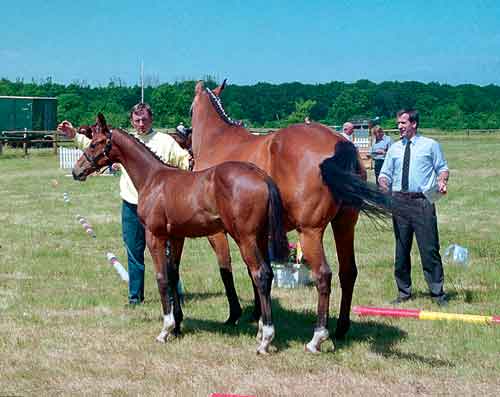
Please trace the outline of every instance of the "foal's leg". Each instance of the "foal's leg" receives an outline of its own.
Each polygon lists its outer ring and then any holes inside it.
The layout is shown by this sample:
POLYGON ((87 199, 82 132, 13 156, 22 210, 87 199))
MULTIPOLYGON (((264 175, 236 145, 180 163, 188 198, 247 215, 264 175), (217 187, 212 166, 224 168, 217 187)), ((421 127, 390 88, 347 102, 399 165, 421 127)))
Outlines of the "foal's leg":
POLYGON ((354 251, 354 237, 355 227, 359 214, 351 208, 342 208, 338 214, 331 223, 334 235, 339 265, 339 273, 338 273, 341 289, 341 300, 339 316, 335 333, 335 337, 339 339, 344 337, 350 326, 350 313, 353 291, 357 275, 357 270, 354 251))
POLYGON ((207 237, 216 254, 220 272, 221 278, 223 282, 229 306, 229 317, 224 324, 228 325, 235 325, 241 316, 242 312, 237 293, 235 289, 233 276, 229 246, 226 234, 222 233, 218 233, 218 234, 207 237))
POLYGON ((257 351, 258 354, 266 354, 275 334, 274 326, 272 322, 271 297, 271 290, 273 275, 272 269, 269 262, 265 260, 265 256, 261 254, 254 238, 247 238, 238 243, 242 257, 248 268, 254 284, 257 288, 257 290, 260 300, 262 317, 259 321, 259 331, 262 335, 257 351))
POLYGON ((167 265, 166 269, 167 273, 167 280, 168 286, 173 295, 173 299, 174 305, 173 309, 175 322, 175 327, 173 331, 174 335, 178 336, 181 333, 180 326, 183 319, 183 314, 180 302, 180 297, 177 288, 179 281, 179 270, 184 241, 184 238, 172 239, 167 241, 167 251, 170 255, 167 256, 167 265))
POLYGON ((316 353, 320 351, 322 343, 329 338, 328 323, 332 273, 325 256, 322 240, 324 229, 319 228, 304 229, 300 232, 299 236, 305 259, 311 267, 312 275, 314 281, 318 292, 317 321, 312 340, 304 346, 306 351, 316 353))
POLYGON ((166 240, 161 240, 152 235, 147 229, 146 231, 146 242, 153 260, 156 278, 162 306, 164 319, 163 323, 163 327, 160 333, 157 337, 157 341, 164 343, 169 335, 176 326, 173 310, 169 300, 167 284, 168 280, 168 273, 166 269, 167 265, 167 261, 165 249, 166 249, 166 240))

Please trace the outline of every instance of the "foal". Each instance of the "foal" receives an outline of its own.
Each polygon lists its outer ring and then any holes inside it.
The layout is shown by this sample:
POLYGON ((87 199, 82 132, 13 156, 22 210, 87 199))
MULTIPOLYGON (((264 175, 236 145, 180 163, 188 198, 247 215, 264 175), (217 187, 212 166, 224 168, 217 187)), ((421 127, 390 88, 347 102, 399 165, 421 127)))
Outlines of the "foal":
POLYGON ((120 129, 109 130, 103 115, 99 113, 93 132, 91 143, 73 169, 73 178, 83 181, 90 173, 115 162, 121 163, 129 174, 139 194, 138 215, 146 230, 146 240, 153 260, 164 316, 163 327, 156 340, 164 343, 170 334, 179 332, 183 315, 176 289, 179 276, 179 266, 185 237, 202 237, 225 231, 232 236, 239 248, 260 297, 262 315, 259 324, 259 345, 256 353, 266 353, 275 333, 272 321, 270 294, 273 275, 268 256, 268 243, 272 244, 270 249, 278 259, 285 260, 288 255, 288 247, 283 222, 283 209, 278 189, 272 180, 256 166, 241 162, 227 162, 200 172, 188 172, 166 165, 140 141, 120 129), (170 305, 167 286, 173 291, 174 307, 170 305), (167 240, 171 244, 170 256, 166 254, 167 240))

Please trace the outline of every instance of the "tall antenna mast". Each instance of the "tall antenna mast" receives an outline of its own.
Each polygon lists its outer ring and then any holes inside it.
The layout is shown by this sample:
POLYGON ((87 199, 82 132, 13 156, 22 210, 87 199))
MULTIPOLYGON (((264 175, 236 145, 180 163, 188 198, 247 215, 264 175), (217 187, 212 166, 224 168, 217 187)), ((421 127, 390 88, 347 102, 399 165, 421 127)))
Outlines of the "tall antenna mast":
POLYGON ((141 62, 141 103, 144 103, 144 63, 142 59, 141 62))

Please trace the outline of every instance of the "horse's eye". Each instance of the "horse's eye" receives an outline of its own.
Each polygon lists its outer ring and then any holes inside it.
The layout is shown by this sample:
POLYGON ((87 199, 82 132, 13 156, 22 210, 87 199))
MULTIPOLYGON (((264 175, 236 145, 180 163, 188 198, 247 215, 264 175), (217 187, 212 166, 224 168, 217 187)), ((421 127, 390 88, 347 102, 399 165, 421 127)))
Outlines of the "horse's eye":
POLYGON ((92 149, 95 149, 96 145, 93 143, 91 143, 89 147, 92 149))

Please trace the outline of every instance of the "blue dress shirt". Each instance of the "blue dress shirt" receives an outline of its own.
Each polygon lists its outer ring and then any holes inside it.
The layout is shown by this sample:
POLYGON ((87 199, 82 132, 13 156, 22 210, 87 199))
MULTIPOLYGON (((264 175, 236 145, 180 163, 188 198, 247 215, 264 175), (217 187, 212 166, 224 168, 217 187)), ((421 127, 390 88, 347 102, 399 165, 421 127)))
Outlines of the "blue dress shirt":
MULTIPOLYGON (((409 174, 409 192, 424 192, 433 189, 437 184, 437 176, 444 171, 448 171, 448 167, 439 143, 432 139, 416 134, 409 142, 411 145, 411 150, 409 174)), ((390 146, 385 159, 379 177, 379 181, 381 177, 387 178, 393 191, 401 191, 402 170, 405 147, 409 140, 404 138, 390 146)))

